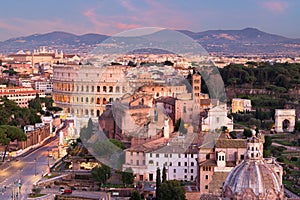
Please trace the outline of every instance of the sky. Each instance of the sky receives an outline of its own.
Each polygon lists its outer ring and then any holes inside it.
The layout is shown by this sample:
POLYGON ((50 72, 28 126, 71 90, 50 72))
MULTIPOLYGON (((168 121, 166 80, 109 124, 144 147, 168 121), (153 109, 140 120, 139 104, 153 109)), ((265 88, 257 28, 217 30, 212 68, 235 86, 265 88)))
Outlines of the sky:
POLYGON ((0 21, 0 41, 22 36, 26 36, 34 34, 41 34, 56 31, 64 31, 80 35, 88 33, 96 33, 100 34, 113 35, 129 29, 141 27, 160 27, 181 30, 185 29, 196 32, 211 30, 236 30, 249 27, 256 28, 269 33, 278 34, 286 37, 295 38, 300 38, 300 0, 158 0, 60 0, 10 0, 1 2, 0 21))

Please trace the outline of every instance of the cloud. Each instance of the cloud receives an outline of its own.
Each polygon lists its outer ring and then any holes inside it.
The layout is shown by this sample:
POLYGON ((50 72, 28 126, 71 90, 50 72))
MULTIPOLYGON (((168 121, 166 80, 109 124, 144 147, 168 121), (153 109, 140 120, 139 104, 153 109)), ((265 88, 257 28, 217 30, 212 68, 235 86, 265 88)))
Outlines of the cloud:
POLYGON ((121 31, 129 29, 136 28, 140 27, 140 25, 132 23, 126 22, 128 23, 124 22, 125 17, 121 16, 105 16, 97 15, 95 11, 95 9, 89 9, 84 12, 83 15, 88 18, 88 19, 93 25, 94 32, 95 31, 100 32, 111 35, 115 34, 121 31))
POLYGON ((289 6, 290 5, 286 2, 282 1, 269 1, 261 3, 262 7, 272 12, 277 13, 284 13, 287 9, 289 6))
POLYGON ((119 0, 120 4, 125 8, 130 11, 137 11, 137 8, 134 6, 132 4, 130 0, 119 0))

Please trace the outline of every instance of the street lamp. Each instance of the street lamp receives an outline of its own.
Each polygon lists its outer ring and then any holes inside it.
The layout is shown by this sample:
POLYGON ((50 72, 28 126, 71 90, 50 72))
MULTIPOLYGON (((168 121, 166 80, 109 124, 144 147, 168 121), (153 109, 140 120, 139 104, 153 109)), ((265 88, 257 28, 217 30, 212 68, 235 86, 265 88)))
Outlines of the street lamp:
POLYGON ((50 154, 49 153, 49 149, 47 149, 48 153, 48 169, 50 165, 49 162, 49 158, 50 154))
POLYGON ((36 161, 37 161, 35 157, 34 162, 34 167, 35 173, 34 173, 36 177, 36 161))

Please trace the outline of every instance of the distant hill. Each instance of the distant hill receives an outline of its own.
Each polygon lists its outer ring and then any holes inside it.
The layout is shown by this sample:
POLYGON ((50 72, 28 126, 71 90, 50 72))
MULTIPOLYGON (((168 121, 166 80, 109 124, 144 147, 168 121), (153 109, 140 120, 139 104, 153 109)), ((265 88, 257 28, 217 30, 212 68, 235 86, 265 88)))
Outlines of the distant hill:
MULTIPOLYGON (((202 32, 197 32, 197 33, 186 30, 179 30, 179 31, 196 40, 211 54, 224 55, 249 55, 253 54, 258 55, 277 55, 300 56, 300 39, 292 39, 277 35, 264 32, 254 28, 246 28, 241 30, 210 30, 202 32)), ((16 52, 19 50, 30 50, 37 49, 41 46, 47 46, 54 49, 64 50, 64 52, 75 53, 86 53, 102 41, 109 37, 108 35, 93 34, 77 35, 65 32, 59 32, 55 31, 47 34, 36 34, 24 37, 14 38, 1 42, 0 43, 0 52, 5 53, 11 53, 16 52)))
POLYGON ((20 50, 31 50, 38 49, 42 46, 46 46, 51 48, 56 49, 64 50, 65 52, 76 53, 77 50, 81 49, 85 46, 93 46, 99 43, 109 37, 109 36, 97 34, 93 34, 77 35, 65 32, 60 32, 56 31, 51 33, 41 34, 36 34, 24 37, 14 38, 1 42, 0 43, 0 48, 2 53, 14 53, 20 50))

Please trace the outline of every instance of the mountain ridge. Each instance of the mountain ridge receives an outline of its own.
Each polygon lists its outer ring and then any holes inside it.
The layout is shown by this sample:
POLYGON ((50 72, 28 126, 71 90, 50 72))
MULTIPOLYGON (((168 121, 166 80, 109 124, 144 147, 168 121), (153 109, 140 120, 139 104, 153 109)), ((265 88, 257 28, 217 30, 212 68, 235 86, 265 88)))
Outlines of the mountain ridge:
MULTIPOLYGON (((195 32, 187 30, 177 30, 180 32, 192 38, 201 44, 209 53, 214 54, 232 55, 239 54, 255 54, 264 55, 262 54, 274 55, 279 54, 296 55, 300 55, 300 39, 295 39, 264 32, 256 28, 248 28, 250 27, 239 30, 210 30, 199 32, 195 32)), ((80 51, 80 53, 86 53, 97 44, 109 37, 108 35, 93 33, 78 35, 72 33, 61 31, 54 31, 43 34, 34 34, 10 39, 0 42, 0 50, 3 53, 14 53, 20 50, 32 50, 37 49, 41 46, 47 46, 51 48, 64 50, 65 52, 80 51), (84 50, 85 46, 87 49, 84 50)))

